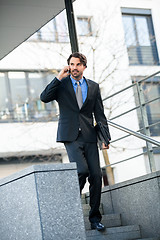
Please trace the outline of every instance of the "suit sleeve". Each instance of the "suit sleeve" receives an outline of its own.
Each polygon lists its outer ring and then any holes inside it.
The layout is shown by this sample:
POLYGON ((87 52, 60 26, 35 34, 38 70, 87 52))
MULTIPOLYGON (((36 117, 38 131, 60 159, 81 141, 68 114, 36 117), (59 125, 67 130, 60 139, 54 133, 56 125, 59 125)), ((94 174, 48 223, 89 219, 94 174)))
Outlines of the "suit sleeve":
POLYGON ((46 87, 42 93, 41 92, 40 98, 42 102, 47 103, 51 101, 56 100, 57 98, 58 89, 61 84, 61 80, 60 82, 57 78, 54 78, 46 87))
POLYGON ((96 100, 94 110, 94 114, 96 122, 100 122, 104 124, 105 125, 106 125, 109 135, 110 136, 108 136, 111 141, 111 138, 109 130, 107 121, 106 117, 104 113, 104 109, 102 100, 100 92, 99 85, 98 87, 97 97, 96 100))

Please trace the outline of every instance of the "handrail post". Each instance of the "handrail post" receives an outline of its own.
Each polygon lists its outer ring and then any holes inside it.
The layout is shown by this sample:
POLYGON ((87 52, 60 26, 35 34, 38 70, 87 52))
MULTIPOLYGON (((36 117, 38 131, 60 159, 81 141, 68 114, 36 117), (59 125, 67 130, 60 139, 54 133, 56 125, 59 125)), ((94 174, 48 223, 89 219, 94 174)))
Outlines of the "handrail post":
POLYGON ((9 112, 10 117, 9 115, 11 121, 12 120, 14 119, 13 105, 11 92, 11 88, 9 80, 8 71, 5 75, 6 86, 7 90, 7 97, 9 101, 7 103, 7 107, 9 111, 9 112))
MULTIPOLYGON (((142 84, 141 82, 137 82, 136 85, 137 89, 138 97, 140 108, 141 117, 144 130, 144 133, 145 135, 150 137, 150 132, 148 120, 147 114, 145 101, 144 94, 142 86, 142 84)), ((156 170, 154 158, 152 144, 146 141, 146 145, 147 151, 149 162, 151 172, 157 171, 156 170)))

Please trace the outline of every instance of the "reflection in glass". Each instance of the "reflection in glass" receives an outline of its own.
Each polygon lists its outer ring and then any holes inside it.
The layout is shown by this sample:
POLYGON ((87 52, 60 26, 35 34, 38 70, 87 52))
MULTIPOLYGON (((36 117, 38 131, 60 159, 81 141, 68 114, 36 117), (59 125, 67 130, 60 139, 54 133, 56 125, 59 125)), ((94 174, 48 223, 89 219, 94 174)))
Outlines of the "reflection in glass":
POLYGON ((140 46, 148 46, 152 45, 150 43, 150 37, 148 29, 147 20, 147 19, 141 16, 136 16, 135 19, 136 26, 137 32, 138 42, 140 46))
POLYGON ((125 34, 125 39, 127 47, 132 46, 136 46, 136 39, 135 30, 133 18, 129 16, 125 16, 125 14, 122 19, 123 21, 124 30, 125 34))
POLYGON ((0 121, 14 121, 36 121, 43 120, 47 121, 51 120, 57 120, 57 109, 56 105, 54 101, 50 103, 46 104, 40 101, 40 94, 48 83, 54 78, 54 73, 44 72, 12 72, 0 73, 0 121))

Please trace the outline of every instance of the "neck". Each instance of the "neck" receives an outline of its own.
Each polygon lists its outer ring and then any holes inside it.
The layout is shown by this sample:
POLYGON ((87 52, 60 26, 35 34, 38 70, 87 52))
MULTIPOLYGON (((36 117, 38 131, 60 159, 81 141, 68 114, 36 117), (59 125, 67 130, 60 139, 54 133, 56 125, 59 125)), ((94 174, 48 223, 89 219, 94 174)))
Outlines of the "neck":
POLYGON ((77 81, 81 80, 83 77, 83 75, 77 77, 77 78, 72 75, 71 76, 72 78, 77 81))

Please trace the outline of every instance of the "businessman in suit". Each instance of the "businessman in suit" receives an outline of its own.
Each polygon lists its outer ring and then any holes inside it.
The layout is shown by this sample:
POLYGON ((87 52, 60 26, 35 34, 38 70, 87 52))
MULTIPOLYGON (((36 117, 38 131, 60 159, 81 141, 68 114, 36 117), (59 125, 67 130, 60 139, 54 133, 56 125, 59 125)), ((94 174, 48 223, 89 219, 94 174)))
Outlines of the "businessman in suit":
MULTIPOLYGON (((96 229, 100 231, 105 229, 105 227, 101 222, 102 217, 99 209, 101 196, 102 176, 100 167, 96 132, 94 128, 94 117, 97 122, 101 121, 108 128, 107 120, 105 116, 100 92, 99 85, 93 81, 85 78, 83 73, 87 66, 87 59, 82 53, 77 52, 71 54, 67 60, 68 64, 59 73, 45 88, 40 97, 43 102, 47 103, 54 100, 58 102, 60 114, 59 119, 57 135, 57 142, 63 142, 67 151, 70 162, 76 162, 79 180, 80 190, 81 193, 88 177, 88 179, 90 186, 89 188, 90 192, 90 206, 89 219, 91 223, 91 228, 96 229)), ((104 144, 103 144, 103 148, 110 148, 104 144)))

